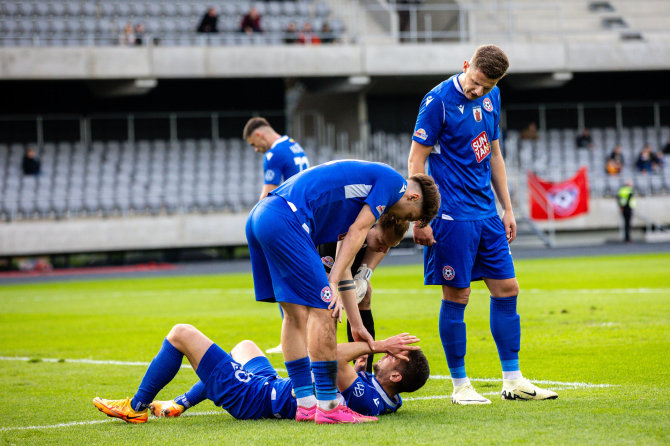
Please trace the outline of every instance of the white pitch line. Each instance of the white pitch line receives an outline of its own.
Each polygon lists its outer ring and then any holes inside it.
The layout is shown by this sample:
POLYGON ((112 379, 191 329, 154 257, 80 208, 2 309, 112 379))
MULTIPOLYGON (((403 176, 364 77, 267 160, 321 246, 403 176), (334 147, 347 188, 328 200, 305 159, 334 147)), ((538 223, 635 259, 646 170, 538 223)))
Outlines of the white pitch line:
MULTIPOLYGON (((670 288, 623 288, 603 289, 599 288, 587 289, 569 289, 551 290, 534 288, 532 289, 521 289, 520 294, 610 294, 643 294, 666 293, 670 293, 670 288)), ((393 289, 375 288, 374 293, 391 294, 432 294, 439 293, 438 288, 393 289)), ((489 294, 488 290, 473 289, 471 293, 478 294, 489 294)))

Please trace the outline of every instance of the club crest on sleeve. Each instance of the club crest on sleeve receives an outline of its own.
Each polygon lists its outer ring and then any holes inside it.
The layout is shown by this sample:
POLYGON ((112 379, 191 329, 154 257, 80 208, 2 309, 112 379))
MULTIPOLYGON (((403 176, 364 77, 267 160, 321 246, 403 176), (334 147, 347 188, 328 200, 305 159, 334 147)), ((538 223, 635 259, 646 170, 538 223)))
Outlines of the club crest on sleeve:
POLYGON ((328 303, 330 302, 332 298, 332 294, 330 289, 331 288, 327 286, 322 289, 320 294, 321 298, 324 302, 328 303))
POLYGON ((493 106, 491 101, 488 97, 484 99, 483 104, 485 110, 489 112, 493 111, 493 106))
POLYGON ((333 257, 329 256, 325 256, 321 258, 323 265, 329 268, 332 268, 334 261, 333 257))
POLYGON ((273 170, 267 170, 265 174, 265 180, 268 181, 272 181, 274 178, 275 174, 273 170))
POLYGON ((377 205, 376 208, 377 212, 381 215, 385 210, 386 205, 377 205))
POLYGON ((422 128, 420 128, 414 132, 414 136, 423 140, 426 140, 427 136, 427 135, 426 131, 422 128))
POLYGON ((473 107, 473 115, 476 122, 481 122, 482 118, 482 111, 481 106, 475 106, 477 107, 473 107))
POLYGON ((455 277, 455 273, 454 269, 450 266, 449 265, 445 265, 442 272, 444 279, 450 281, 455 277))

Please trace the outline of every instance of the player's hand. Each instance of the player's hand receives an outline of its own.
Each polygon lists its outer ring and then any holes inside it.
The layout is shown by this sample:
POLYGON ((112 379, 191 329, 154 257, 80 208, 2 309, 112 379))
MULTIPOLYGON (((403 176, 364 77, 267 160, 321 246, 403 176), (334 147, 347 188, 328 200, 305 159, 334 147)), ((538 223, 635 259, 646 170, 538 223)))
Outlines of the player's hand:
POLYGON ((414 239, 415 243, 425 246, 430 246, 436 243, 434 238, 432 229, 430 225, 426 225, 426 226, 422 228, 415 224, 413 231, 414 239))
POLYGON ((333 283, 329 283, 331 294, 331 301, 327 309, 332 309, 331 317, 338 320, 340 324, 342 321, 343 306, 337 289, 337 285, 333 283))
POLYGON ((517 231, 517 226, 514 215, 513 211, 509 210, 510 211, 503 211, 502 222, 504 226, 506 233, 507 241, 511 244, 515 240, 517 231))
POLYGON ((361 324, 358 328, 352 324, 351 329, 352 336, 355 342, 366 342, 369 346, 372 351, 376 351, 374 338, 372 336, 365 327, 361 324))
POLYGON ((409 361, 408 350, 419 350, 421 347, 410 345, 420 341, 420 339, 408 333, 402 333, 389 338, 388 338, 383 341, 385 351, 390 355, 405 361, 409 361))
POLYGON ((362 264, 358 269, 356 274, 354 277, 354 281, 357 305, 364 299, 368 289, 369 284, 369 280, 372 274, 373 270, 368 268, 366 264, 362 264))
POLYGON ((367 370, 366 369, 368 356, 367 355, 363 355, 358 358, 354 361, 354 366, 353 366, 356 373, 367 370))

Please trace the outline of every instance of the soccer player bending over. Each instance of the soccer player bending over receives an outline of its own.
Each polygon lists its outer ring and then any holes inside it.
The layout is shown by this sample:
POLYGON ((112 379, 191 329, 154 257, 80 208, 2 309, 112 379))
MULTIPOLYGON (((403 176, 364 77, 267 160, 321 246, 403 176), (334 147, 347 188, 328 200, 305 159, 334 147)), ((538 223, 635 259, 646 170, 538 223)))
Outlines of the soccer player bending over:
POLYGON ((421 103, 412 139, 409 161, 409 174, 424 173, 427 159, 430 173, 444 194, 438 217, 425 227, 414 226, 414 238, 417 243, 424 245, 424 272, 426 285, 442 285, 442 301, 439 319, 439 331, 453 383, 452 404, 490 404, 489 400, 477 393, 470 383, 465 371, 466 335, 464 311, 469 300, 471 280, 484 280, 490 292, 490 328, 497 347, 502 366, 503 386, 501 395, 503 399, 555 399, 558 394, 535 386, 522 376, 519 366, 520 334, 520 319, 516 309, 519 289, 509 246, 516 236, 516 225, 507 184, 505 165, 499 145, 500 92, 496 84, 505 74, 509 66, 507 55, 495 45, 485 45, 478 48, 469 62, 464 62, 463 71, 440 83, 427 94, 421 103), (503 209, 502 217, 498 217, 491 185, 495 191, 503 209))
MULTIPOLYGON (((177 375, 185 355, 200 379, 202 390, 208 399, 229 412, 235 419, 296 418, 297 404, 290 379, 280 378, 260 349, 251 341, 242 341, 228 354, 192 325, 178 324, 167 335, 160 350, 149 366, 134 397, 121 400, 108 400, 97 397, 92 401, 96 408, 111 417, 119 418, 130 423, 145 423, 150 412, 158 417, 177 417, 188 408, 175 401, 154 401, 155 396, 177 375)), ((385 340, 371 343, 375 352, 387 352, 385 356, 375 364, 375 375, 364 372, 356 373, 348 362, 357 357, 372 352, 367 342, 340 344, 337 349, 338 377, 337 385, 342 393, 340 398, 359 412, 349 422, 376 421, 376 416, 394 412, 403 404, 399 393, 415 391, 423 386, 429 377, 429 366, 426 358, 418 346, 411 345, 420 340, 404 332, 385 340)))

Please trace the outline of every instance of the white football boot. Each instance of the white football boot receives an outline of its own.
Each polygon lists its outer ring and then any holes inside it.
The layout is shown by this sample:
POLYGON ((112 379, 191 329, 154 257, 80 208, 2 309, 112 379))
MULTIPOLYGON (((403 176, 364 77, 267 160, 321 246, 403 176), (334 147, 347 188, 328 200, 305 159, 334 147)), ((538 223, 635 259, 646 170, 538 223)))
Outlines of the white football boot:
POLYGON ((535 400, 558 399, 558 394, 552 391, 540 388, 531 383, 527 378, 520 378, 515 380, 507 380, 503 379, 503 388, 501 394, 501 399, 506 400, 535 400))
POLYGON ((467 383, 456 387, 455 386, 452 395, 452 404, 467 405, 478 405, 491 404, 491 401, 477 393, 473 387, 470 383, 467 383))

